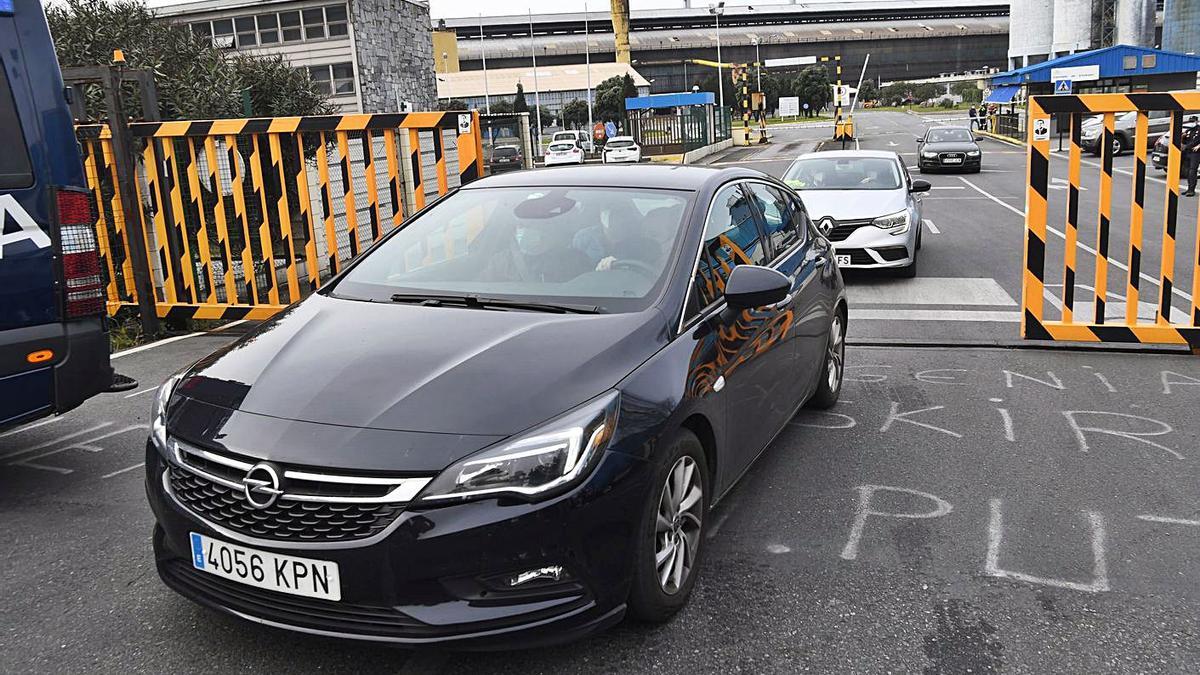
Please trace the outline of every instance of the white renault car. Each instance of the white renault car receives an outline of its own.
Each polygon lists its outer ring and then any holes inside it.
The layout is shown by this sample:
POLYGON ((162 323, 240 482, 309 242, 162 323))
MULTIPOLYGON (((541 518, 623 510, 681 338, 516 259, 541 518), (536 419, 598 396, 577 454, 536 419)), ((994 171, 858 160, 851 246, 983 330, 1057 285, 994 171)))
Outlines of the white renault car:
POLYGON ((544 159, 545 167, 567 164, 583 164, 585 160, 584 152, 575 141, 570 140, 553 142, 549 145, 544 159))
POLYGON ((632 136, 616 136, 611 138, 605 143, 601 160, 606 164, 615 163, 639 163, 641 159, 641 148, 632 136))
POLYGON ((837 264, 842 268, 895 268, 903 277, 914 277, 917 273, 917 258, 922 236, 921 202, 918 195, 931 189, 931 184, 923 180, 913 180, 898 155, 894 152, 857 150, 811 153, 800 156, 785 172, 784 181, 800 193, 811 218, 825 236, 834 245, 837 264))

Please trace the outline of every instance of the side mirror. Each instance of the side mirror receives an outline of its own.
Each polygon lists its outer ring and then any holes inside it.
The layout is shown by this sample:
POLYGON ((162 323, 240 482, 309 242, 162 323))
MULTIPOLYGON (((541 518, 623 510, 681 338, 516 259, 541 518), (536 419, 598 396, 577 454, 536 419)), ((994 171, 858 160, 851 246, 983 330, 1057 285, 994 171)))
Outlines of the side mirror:
POLYGON ((787 298, 792 282, 784 275, 774 269, 753 265, 738 265, 733 270, 726 283, 724 295, 729 306, 736 309, 744 309, 761 307, 778 303, 787 298))
POLYGON ((925 180, 917 179, 912 181, 912 184, 910 188, 910 192, 915 193, 922 193, 930 191, 932 186, 931 183, 925 180))
POLYGON ((924 137, 916 137, 916 142, 917 144, 921 144, 925 141, 924 137))

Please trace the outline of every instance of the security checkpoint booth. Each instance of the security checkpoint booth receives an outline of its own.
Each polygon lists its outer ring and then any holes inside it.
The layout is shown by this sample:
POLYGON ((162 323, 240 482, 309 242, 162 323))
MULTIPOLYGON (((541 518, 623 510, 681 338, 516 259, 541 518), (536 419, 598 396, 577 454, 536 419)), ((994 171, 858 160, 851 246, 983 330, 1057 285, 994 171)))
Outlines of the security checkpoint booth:
POLYGON ((642 147, 643 155, 663 155, 687 153, 702 147, 715 144, 730 138, 731 130, 731 118, 729 110, 716 107, 714 95, 710 92, 653 94, 625 99, 626 115, 625 131, 642 147))
MULTIPOLYGON (((1084 95, 1088 94, 1165 92, 1196 89, 1200 56, 1130 45, 1116 45, 1111 47, 1072 54, 991 76, 984 103, 999 105, 1000 111, 989 126, 998 134, 1017 139, 1024 139, 1028 116, 1024 103, 1029 97, 1041 95, 1084 95)), ((1052 133, 1060 130, 1056 117, 1052 124, 1052 133)), ((1066 134, 1065 124, 1060 128, 1066 134)))

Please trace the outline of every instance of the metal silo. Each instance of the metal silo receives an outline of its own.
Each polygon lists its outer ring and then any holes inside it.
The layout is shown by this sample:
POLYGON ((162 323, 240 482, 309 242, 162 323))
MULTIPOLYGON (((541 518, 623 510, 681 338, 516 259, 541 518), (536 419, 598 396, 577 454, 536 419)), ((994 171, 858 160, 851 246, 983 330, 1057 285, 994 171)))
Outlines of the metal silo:
POLYGON ((1054 4, 1049 0, 1012 0, 1010 7, 1009 42, 1009 54, 1010 64, 1017 67, 1046 60, 1052 49, 1053 40, 1054 4))
POLYGON ((1154 0, 1118 0, 1116 23, 1116 43, 1121 44, 1148 47, 1154 47, 1156 42, 1155 25, 1156 4, 1154 0))
POLYGON ((1200 54, 1200 3, 1195 0, 1166 0, 1163 21, 1163 49, 1185 53, 1200 54))
POLYGON ((1092 36, 1093 0, 1053 0, 1053 16, 1052 45, 1054 53, 1059 55, 1088 50, 1092 47, 1092 36))

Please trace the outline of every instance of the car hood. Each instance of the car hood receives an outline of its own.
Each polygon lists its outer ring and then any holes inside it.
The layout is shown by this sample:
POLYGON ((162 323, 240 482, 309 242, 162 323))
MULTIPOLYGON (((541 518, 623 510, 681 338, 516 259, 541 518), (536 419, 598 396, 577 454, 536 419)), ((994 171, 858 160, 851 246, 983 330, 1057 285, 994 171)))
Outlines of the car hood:
POLYGON ((801 190, 799 193, 812 221, 819 224, 820 219, 828 216, 840 221, 869 219, 898 212, 907 208, 906 192, 903 188, 895 190, 801 190))
POLYGON ((942 142, 940 143, 925 143, 921 149, 923 151, 950 152, 966 152, 980 149, 976 143, 972 142, 942 142))
POLYGON ((286 311, 247 336, 196 364, 177 388, 178 395, 223 408, 282 419, 368 429, 468 435, 507 436, 548 419, 608 390, 667 342, 667 323, 657 311, 603 315, 571 315, 362 302, 315 295, 286 311))

